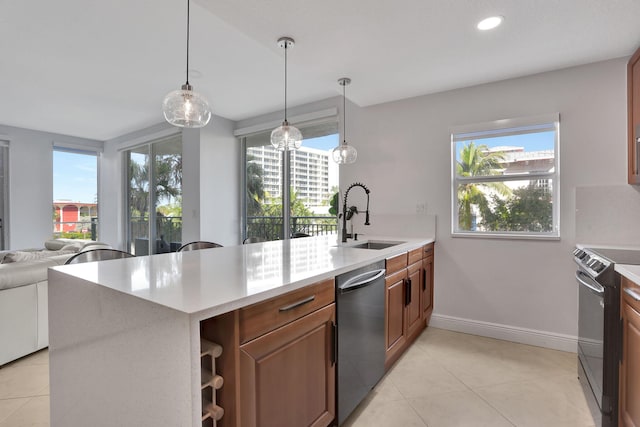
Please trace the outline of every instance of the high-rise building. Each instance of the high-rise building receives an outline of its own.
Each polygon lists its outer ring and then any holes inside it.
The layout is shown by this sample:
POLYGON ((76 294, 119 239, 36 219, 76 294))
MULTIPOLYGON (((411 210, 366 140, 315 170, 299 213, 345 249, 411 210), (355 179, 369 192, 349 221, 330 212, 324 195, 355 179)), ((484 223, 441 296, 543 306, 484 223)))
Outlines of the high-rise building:
MULTIPOLYGON (((303 146, 299 149, 290 152, 291 185, 297 196, 309 209, 317 213, 326 213, 328 201, 332 195, 332 188, 338 186, 337 167, 330 159, 331 152, 303 146)), ((260 146, 256 147, 248 147, 247 152, 250 161, 260 165, 264 171, 263 180, 263 188, 272 198, 281 197, 282 179, 282 168, 281 153, 270 146, 260 146)))

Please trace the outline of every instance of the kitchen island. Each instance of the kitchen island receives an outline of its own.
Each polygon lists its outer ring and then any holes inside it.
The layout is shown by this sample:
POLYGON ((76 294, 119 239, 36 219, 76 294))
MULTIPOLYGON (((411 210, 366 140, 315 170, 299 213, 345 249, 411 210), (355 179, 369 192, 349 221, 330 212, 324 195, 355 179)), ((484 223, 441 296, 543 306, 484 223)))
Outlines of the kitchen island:
MULTIPOLYGON (((49 271, 49 302, 51 427, 100 426, 200 426, 203 422, 201 344, 203 324, 261 302, 331 282, 335 276, 373 263, 417 250, 434 241, 431 237, 420 238, 368 237, 369 240, 402 242, 384 249, 365 249, 349 247, 367 240, 338 244, 335 235, 254 244, 57 267, 49 271)), ((227 413, 222 419, 233 419, 233 411, 223 408, 227 413)), ((238 334, 230 322, 228 335, 238 334)), ((224 387, 238 388, 226 378, 224 387)), ((223 345, 223 353, 233 351, 223 345)))

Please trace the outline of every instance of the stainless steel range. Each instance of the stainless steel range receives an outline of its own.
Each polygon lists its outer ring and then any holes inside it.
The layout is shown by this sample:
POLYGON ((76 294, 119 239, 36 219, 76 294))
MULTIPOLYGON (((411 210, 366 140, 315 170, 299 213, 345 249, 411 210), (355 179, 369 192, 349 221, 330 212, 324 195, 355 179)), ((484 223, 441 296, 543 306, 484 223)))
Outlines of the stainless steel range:
POLYGON ((578 266, 575 276, 579 286, 578 359, 578 375, 597 426, 608 427, 617 427, 618 385, 618 369, 621 351, 620 288, 620 276, 614 270, 615 263, 640 265, 640 251, 597 248, 578 248, 573 251, 574 259, 578 266))

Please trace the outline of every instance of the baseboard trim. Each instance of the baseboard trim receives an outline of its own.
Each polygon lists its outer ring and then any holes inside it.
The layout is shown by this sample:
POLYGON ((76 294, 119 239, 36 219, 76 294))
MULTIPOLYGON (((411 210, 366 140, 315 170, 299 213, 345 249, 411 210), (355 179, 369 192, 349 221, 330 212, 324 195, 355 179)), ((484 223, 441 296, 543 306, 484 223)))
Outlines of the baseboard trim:
POLYGON ((577 337, 573 336, 505 325, 437 314, 433 314, 431 319, 429 325, 437 328, 515 342, 558 350, 576 353, 577 349, 577 337))

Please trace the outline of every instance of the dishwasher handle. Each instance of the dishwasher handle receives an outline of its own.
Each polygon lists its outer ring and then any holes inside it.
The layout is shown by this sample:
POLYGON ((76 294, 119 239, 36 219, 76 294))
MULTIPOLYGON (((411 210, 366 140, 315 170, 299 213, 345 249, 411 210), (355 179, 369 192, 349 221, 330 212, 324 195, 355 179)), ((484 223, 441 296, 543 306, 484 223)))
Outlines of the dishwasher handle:
POLYGON ((378 269, 362 273, 349 279, 342 284, 338 286, 340 293, 344 293, 353 291, 360 288, 365 287, 371 284, 384 275, 386 271, 385 269, 378 269))

